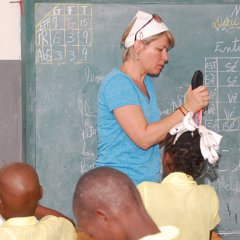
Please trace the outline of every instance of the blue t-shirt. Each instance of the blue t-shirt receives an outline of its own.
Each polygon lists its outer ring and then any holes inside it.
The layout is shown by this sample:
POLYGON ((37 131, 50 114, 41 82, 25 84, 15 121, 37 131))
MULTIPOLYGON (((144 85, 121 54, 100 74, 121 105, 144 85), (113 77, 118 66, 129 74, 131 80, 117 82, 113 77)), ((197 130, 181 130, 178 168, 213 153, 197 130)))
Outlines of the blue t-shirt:
POLYGON ((160 120, 160 113, 158 107, 152 79, 148 76, 145 77, 144 82, 150 98, 146 97, 132 80, 118 68, 114 68, 106 77, 101 84, 98 95, 98 109, 97 120, 98 142, 98 158, 96 162, 96 167, 102 166, 106 166, 118 169, 128 175, 133 180, 135 184, 145 181, 160 182, 160 154, 159 145, 156 145, 146 150, 140 148, 127 136, 118 123, 114 115, 113 110, 126 105, 140 105, 148 123, 156 122, 160 120))

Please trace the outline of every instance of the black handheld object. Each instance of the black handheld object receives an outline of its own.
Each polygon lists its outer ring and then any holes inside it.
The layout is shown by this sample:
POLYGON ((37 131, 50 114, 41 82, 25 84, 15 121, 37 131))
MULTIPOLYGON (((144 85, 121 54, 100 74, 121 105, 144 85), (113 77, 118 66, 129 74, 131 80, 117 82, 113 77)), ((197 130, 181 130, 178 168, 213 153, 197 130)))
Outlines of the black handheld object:
POLYGON ((196 70, 194 74, 191 82, 192 88, 193 89, 197 88, 199 86, 203 85, 203 75, 201 71, 199 69, 197 72, 196 70))

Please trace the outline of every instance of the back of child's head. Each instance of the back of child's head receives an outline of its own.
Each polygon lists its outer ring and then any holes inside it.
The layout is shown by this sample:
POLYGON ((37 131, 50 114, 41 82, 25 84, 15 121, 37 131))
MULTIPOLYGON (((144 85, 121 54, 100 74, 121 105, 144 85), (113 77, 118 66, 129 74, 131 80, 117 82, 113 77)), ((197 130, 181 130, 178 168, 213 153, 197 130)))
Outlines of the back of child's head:
POLYGON ((204 167, 204 159, 201 153, 200 146, 200 136, 198 130, 196 130, 192 132, 189 131, 185 132, 175 141, 176 135, 171 135, 169 132, 164 141, 164 150, 163 155, 168 154, 172 161, 174 172, 182 172, 192 176, 194 178, 196 178, 200 176, 202 171, 204 167))
POLYGON ((42 187, 40 186, 39 179, 37 173, 34 168, 30 165, 22 162, 14 162, 9 164, 4 165, 0 170, 0 203, 1 215, 6 219, 14 217, 25 217, 33 215, 38 203, 38 201, 42 196, 42 187))

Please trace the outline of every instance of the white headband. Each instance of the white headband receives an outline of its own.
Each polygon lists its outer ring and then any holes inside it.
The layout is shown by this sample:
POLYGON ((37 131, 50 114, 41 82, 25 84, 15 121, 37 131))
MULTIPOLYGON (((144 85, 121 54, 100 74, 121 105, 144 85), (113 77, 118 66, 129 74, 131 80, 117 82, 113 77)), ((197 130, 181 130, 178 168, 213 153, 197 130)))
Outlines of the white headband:
POLYGON ((201 139, 200 137, 200 147, 203 158, 208 160, 210 164, 214 164, 219 158, 218 153, 217 155, 217 150, 219 150, 219 146, 222 136, 208 129, 203 126, 197 126, 192 118, 193 114, 190 112, 184 117, 183 122, 178 124, 170 130, 170 134, 173 135, 177 134, 176 136, 173 144, 175 144, 179 137, 185 132, 190 131, 196 131, 194 130, 198 129, 201 139))
POLYGON ((126 39, 124 44, 125 48, 128 48, 134 45, 135 39, 135 35, 136 37, 136 39, 141 40, 145 39, 151 36, 164 32, 169 31, 168 27, 162 22, 158 22, 153 19, 153 15, 142 11, 138 11, 133 20, 132 19, 132 23, 135 19, 135 22, 133 26, 126 39), (150 21, 149 23, 147 22, 150 21), (136 34, 137 32, 137 36, 136 34))

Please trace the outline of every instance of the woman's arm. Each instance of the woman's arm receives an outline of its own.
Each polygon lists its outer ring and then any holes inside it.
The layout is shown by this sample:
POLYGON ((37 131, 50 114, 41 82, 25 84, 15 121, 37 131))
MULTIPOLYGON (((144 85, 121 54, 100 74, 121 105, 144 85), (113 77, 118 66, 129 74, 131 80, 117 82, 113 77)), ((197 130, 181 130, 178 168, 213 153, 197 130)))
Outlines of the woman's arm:
POLYGON ((132 141, 142 149, 147 149, 152 146, 159 143, 164 139, 166 135, 173 126, 182 120, 183 114, 179 110, 166 117, 158 122, 148 124, 145 118, 140 106, 136 105, 127 105, 129 106, 124 106, 114 110, 114 114, 118 122, 122 128, 132 141))
MULTIPOLYGON (((180 110, 177 110, 171 114, 159 121, 154 123, 148 124, 146 119, 142 111, 140 106, 136 105, 129 105, 121 107, 114 110, 114 114, 118 122, 123 129, 126 133, 136 145, 143 149, 147 149, 152 146, 159 143, 163 140, 170 129, 178 123, 182 121, 183 117, 184 116, 180 110)), ((190 86, 186 94, 186 100, 184 104, 185 108, 194 113, 200 109, 208 105, 208 100, 209 100, 207 88, 203 86, 199 86, 196 90, 191 90, 190 86)))

